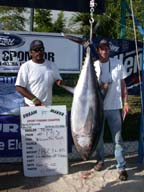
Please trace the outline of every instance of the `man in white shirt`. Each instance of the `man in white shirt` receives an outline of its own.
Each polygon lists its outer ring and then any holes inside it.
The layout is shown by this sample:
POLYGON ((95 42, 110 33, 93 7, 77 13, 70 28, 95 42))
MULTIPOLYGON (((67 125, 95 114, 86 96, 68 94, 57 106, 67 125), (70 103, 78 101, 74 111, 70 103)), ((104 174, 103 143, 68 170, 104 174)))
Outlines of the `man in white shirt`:
POLYGON ((57 66, 53 63, 44 59, 44 45, 42 41, 40 40, 33 40, 30 45, 30 52, 31 60, 28 61, 23 64, 22 65, 18 73, 15 85, 16 85, 16 90, 24 97, 25 103, 26 105, 31 106, 47 106, 52 104, 52 89, 55 82, 58 86, 62 84, 63 82, 58 70, 57 66))
MULTIPOLYGON (((99 81, 100 87, 101 88, 104 99, 104 113, 105 119, 107 122, 109 126, 111 132, 114 145, 114 152, 117 163, 117 167, 119 174, 119 179, 123 181, 128 179, 128 175, 125 169, 126 168, 126 164, 125 160, 124 155, 121 132, 122 128, 122 116, 125 116, 126 112, 127 114, 129 110, 128 101, 128 96, 125 81, 124 79, 128 76, 125 69, 121 61, 117 59, 113 58, 109 58, 109 51, 110 53, 109 45, 108 41, 106 39, 102 39, 99 43, 97 47, 97 52, 99 56, 99 58, 94 64, 96 72, 97 77, 99 81)), ((104 147, 103 138, 104 128, 103 128, 100 140, 97 149, 97 154, 96 156, 97 162, 95 166, 95 170, 99 171, 103 169, 104 163, 104 147)))

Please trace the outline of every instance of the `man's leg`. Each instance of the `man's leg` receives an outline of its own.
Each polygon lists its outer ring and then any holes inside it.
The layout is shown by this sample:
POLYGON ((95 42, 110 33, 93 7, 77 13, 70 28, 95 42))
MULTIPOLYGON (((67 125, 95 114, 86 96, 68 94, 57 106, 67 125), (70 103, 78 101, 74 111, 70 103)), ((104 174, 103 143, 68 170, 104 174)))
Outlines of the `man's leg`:
POLYGON ((96 160, 97 160, 96 164, 94 168, 95 170, 100 171, 103 169, 104 165, 104 143, 103 139, 104 133, 104 126, 103 124, 100 137, 96 150, 96 160))
POLYGON ((109 110, 105 111, 105 118, 106 118, 111 132, 114 145, 114 152, 117 163, 117 168, 120 174, 121 174, 121 173, 125 175, 125 179, 124 177, 120 180, 127 180, 128 175, 127 174, 125 170, 126 162, 124 156, 123 142, 121 133, 122 127, 122 121, 121 114, 120 110, 109 110))

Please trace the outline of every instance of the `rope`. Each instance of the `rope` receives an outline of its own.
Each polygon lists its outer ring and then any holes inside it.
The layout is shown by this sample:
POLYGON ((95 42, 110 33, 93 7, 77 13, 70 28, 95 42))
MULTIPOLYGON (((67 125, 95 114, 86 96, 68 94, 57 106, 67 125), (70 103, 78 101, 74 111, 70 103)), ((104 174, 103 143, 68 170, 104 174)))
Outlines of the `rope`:
POLYGON ((142 112, 142 118, 143 116, 143 102, 142 97, 143 99, 142 94, 142 88, 141 84, 142 86, 142 81, 140 71, 140 64, 138 54, 137 38, 136 32, 136 28, 135 24, 134 17, 133 5, 132 0, 130 0, 130 3, 132 15, 133 26, 134 32, 135 43, 136 51, 136 57, 137 55, 136 59, 137 57, 138 70, 139 76, 138 74, 140 85, 140 94, 141 98, 142 112))
MULTIPOLYGON (((109 15, 108 14, 104 14, 103 16, 108 18, 112 20, 116 25, 117 23, 120 27, 124 27, 126 26, 122 24, 114 19, 109 15)), ((131 32, 133 32, 133 28, 129 27, 126 28, 131 32)))
MULTIPOLYGON (((130 0, 131 9, 132 17, 133 25, 134 35, 135 43, 136 51, 137 61, 138 67, 139 71, 138 69, 140 75, 140 64, 138 54, 138 50, 137 41, 136 28, 135 24, 134 15, 133 7, 132 0, 130 0)), ((140 80, 141 82, 141 78, 140 76, 140 80)))
POLYGON ((134 32, 135 43, 136 49, 137 61, 138 67, 138 71, 139 75, 137 76, 139 76, 140 88, 141 104, 141 108, 142 120, 142 128, 144 125, 144 113, 143 108, 144 110, 143 101, 143 96, 142 85, 142 81, 140 71, 140 64, 138 54, 137 38, 136 33, 135 21, 134 16, 133 5, 132 0, 130 0, 131 11, 132 15, 133 26, 134 32))

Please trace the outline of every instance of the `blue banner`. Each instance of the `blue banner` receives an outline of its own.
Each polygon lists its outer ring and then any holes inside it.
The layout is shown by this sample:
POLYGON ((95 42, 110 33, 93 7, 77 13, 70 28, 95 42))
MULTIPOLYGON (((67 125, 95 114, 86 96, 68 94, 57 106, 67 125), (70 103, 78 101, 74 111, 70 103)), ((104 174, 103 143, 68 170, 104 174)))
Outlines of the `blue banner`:
POLYGON ((22 155, 21 139, 20 128, 20 116, 8 116, 4 115, 3 117, 1 114, 0 119, 0 157, 21 157, 22 155))
POLYGON ((0 115, 19 115, 20 113, 20 107, 23 106, 24 106, 24 100, 22 96, 16 91, 15 85, 16 77, 12 77, 0 76, 0 115))

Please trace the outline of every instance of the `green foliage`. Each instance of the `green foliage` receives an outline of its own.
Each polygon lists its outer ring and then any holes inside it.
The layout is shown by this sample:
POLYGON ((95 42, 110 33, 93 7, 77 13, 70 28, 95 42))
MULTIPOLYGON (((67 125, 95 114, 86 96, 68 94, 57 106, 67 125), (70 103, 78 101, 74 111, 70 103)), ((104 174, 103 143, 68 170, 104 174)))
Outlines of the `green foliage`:
POLYGON ((25 23, 26 19, 24 17, 24 12, 27 11, 23 8, 21 8, 9 7, 1 6, 0 9, 0 18, 1 28, 4 30, 23 31, 25 28, 25 23))
POLYGON ((50 10, 42 9, 35 9, 34 20, 35 28, 34 26, 34 31, 41 32, 53 32, 58 33, 67 31, 66 30, 66 19, 64 17, 64 13, 63 11, 59 12, 59 13, 56 20, 54 22, 52 19, 52 12, 50 10))
POLYGON ((88 13, 77 13, 73 15, 71 19, 71 26, 75 25, 76 23, 77 25, 78 26, 79 24, 79 27, 78 27, 75 29, 74 29, 73 33, 82 34, 88 34, 89 32, 90 25, 89 22, 90 17, 88 13))
MULTIPOLYGON (((51 10, 43 9, 35 9, 34 14, 34 31, 41 32, 60 32, 69 33, 82 34, 89 37, 90 31, 90 25, 89 21, 90 17, 90 13, 77 13, 73 14, 69 20, 66 20, 63 10, 59 14, 54 22, 52 18, 53 16, 51 10)), ((101 36, 115 38, 119 38, 122 27, 121 18, 121 4, 124 0, 105 0, 105 12, 101 15, 97 14, 97 12, 94 12, 94 16, 93 33, 98 36, 101 36), (101 22, 99 27, 95 32, 95 26, 97 22, 101 22)), ((0 22, 3 30, 13 30, 17 31, 18 30, 22 31, 25 30, 25 26, 26 20, 24 13, 26 13, 26 8, 20 8, 1 6, 0 9, 0 22)), ((135 15, 141 25, 144 26, 144 4, 142 0, 125 0, 127 3, 130 9, 132 8, 135 15), (132 7, 131 6, 132 1, 132 7)), ((125 20, 126 24, 124 27, 126 32, 125 38, 130 39, 134 39, 134 28, 132 18, 126 9, 126 16, 125 20)), ((137 34, 137 39, 142 41, 142 36, 136 28, 137 34)))
POLYGON ((53 24, 53 32, 57 32, 58 33, 66 31, 65 30, 66 23, 66 19, 64 17, 64 13, 62 10, 58 15, 57 19, 53 24))
MULTIPOLYGON (((116 23, 114 22, 120 18, 120 11, 115 12, 117 11, 114 10, 119 9, 120 5, 120 3, 115 3, 115 1, 109 2, 110 1, 106 2, 106 12, 102 15, 97 15, 97 13, 94 13, 94 21, 95 21, 93 25, 95 28, 96 23, 99 22, 100 24, 100 26, 96 32, 94 28, 94 33, 96 33, 98 35, 108 37, 112 37, 112 36, 116 38, 118 29, 116 27, 116 23), (115 20, 114 20, 110 18, 115 18, 115 20)), ((90 14, 88 13, 78 13, 74 15, 73 14, 72 21, 72 25, 76 23, 79 23, 79 27, 76 32, 77 33, 83 34, 87 36, 89 36, 90 30, 90 24, 89 22, 90 18, 90 14)))
MULTIPOLYGON (((143 21, 144 15, 144 2, 141 1, 143 0, 131 0, 133 1, 127 0, 127 2, 129 6, 129 8, 133 11, 134 15, 137 19, 138 20, 140 25, 143 26, 144 26, 144 19, 143 21), (132 5, 131 7, 131 3, 132 1, 132 5)), ((132 17, 130 16, 128 12, 127 11, 126 18, 126 38, 133 39, 134 37, 134 27, 132 17)), ((136 29, 136 35, 138 40, 142 40, 142 36, 139 32, 137 28, 138 27, 135 27, 136 29)))
POLYGON ((41 32, 52 32, 52 15, 50 10, 42 9, 35 9, 34 14, 34 25, 35 23, 34 27, 34 31, 41 32))
MULTIPOLYGON (((70 93, 64 89, 60 87, 56 86, 54 86, 53 93, 53 104, 56 105, 66 105, 68 111, 72 110, 71 109, 72 102, 73 96, 74 95, 70 93)), ((76 86, 79 76, 79 74, 62 74, 62 77, 66 85, 70 86, 74 88, 76 86)))
MULTIPOLYGON (((105 8, 105 13, 101 15, 99 15, 96 13, 94 13, 94 21, 95 21, 93 25, 94 27, 93 31, 95 35, 114 38, 119 38, 120 36, 120 31, 122 26, 121 23, 121 0, 106 0, 105 3, 106 10, 105 8), (96 32, 95 30, 95 25, 98 21, 100 24, 100 25, 96 32)), ((90 14, 88 13, 77 13, 73 15, 71 19, 72 19, 71 24, 70 22, 71 28, 73 25, 77 25, 77 29, 74 28, 73 33, 83 34, 84 35, 89 36, 90 30, 90 23, 89 25, 90 14)), ((132 0, 133 4, 133 8, 134 14, 139 21, 140 24, 143 25, 144 19, 144 3, 142 3, 142 0, 132 0)), ((133 23, 132 19, 129 14, 127 10, 125 10, 126 12, 126 27, 125 25, 126 30, 126 34, 125 38, 129 39, 133 39, 134 37, 133 23)), ((141 40, 141 36, 137 30, 137 39, 141 40)), ((126 0, 126 3, 127 1, 129 7, 131 8, 130 0, 126 0)))

